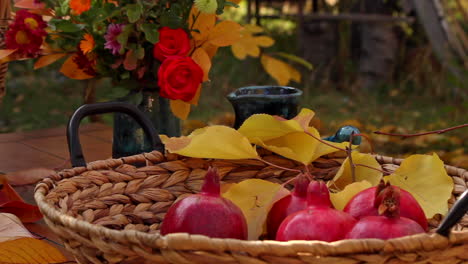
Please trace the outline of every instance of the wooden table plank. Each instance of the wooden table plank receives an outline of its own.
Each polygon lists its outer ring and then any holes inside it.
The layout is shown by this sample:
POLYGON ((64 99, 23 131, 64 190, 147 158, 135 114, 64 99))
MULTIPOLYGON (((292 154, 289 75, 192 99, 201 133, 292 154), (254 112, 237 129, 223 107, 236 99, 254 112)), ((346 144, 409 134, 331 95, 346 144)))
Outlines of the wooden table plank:
MULTIPOLYGON (((52 168, 59 167, 71 167, 70 163, 65 163, 69 158, 68 147, 66 137, 66 131, 65 127, 53 128, 27 132, 0 134, 0 172, 4 173, 38 167, 52 168)), ((91 161, 110 158, 112 154, 112 129, 108 126, 101 124, 88 124, 80 127, 80 137, 85 157, 88 162, 91 161)))
MULTIPOLYGON (((69 159, 69 154, 66 136, 54 136, 56 137, 39 138, 22 141, 26 145, 38 149, 42 150, 42 151, 61 158, 65 160, 69 159)), ((106 159, 111 157, 111 143, 86 135, 80 135, 80 141, 82 146, 83 152, 87 161, 92 161, 102 159, 106 159)))
MULTIPOLYGON (((66 135, 66 129, 65 125, 60 127, 51 128, 24 132, 8 133, 0 134, 0 143, 11 142, 16 142, 30 139, 35 138, 41 138, 55 136, 62 136, 66 135)), ((80 127, 80 134, 97 131, 112 130, 109 126, 103 124, 97 123, 93 123, 91 124, 85 124, 80 127)))
POLYGON ((54 168, 54 167, 58 166, 64 162, 64 160, 58 157, 36 149, 32 148, 21 143, 12 142, 14 143, 0 143, 0 172, 4 173, 21 170, 38 167, 54 168))

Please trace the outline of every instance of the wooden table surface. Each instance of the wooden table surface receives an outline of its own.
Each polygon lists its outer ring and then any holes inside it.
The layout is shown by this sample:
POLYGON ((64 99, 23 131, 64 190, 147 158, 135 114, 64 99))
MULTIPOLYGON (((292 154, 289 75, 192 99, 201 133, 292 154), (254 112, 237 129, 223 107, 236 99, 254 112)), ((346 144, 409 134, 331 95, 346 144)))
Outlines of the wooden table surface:
MULTIPOLYGON (((0 173, 5 173, 34 168, 69 168, 70 166, 65 127, 60 127, 29 132, 0 134, 0 173)), ((106 125, 100 124, 89 124, 80 126, 80 138, 86 162, 110 158, 112 151, 112 129, 106 125)), ((52 233, 43 220, 36 223, 25 225, 30 231, 60 244, 56 235, 52 233)), ((29 203, 34 203, 33 196, 34 186, 21 186, 15 188, 22 197, 29 203)), ((68 260, 73 261, 73 256, 61 246, 49 241, 45 240, 50 244, 60 250, 68 260)))
MULTIPOLYGON (((55 168, 61 166, 66 167, 70 167, 70 162, 66 163, 69 158, 65 127, 59 127, 57 128, 47 129, 28 132, 0 134, 0 172, 5 173, 21 170, 40 167, 51 168, 55 168)), ((84 155, 87 161, 91 161, 109 158, 111 157, 112 139, 112 129, 108 126, 96 123, 97 124, 88 124, 80 126, 80 137, 84 155)))

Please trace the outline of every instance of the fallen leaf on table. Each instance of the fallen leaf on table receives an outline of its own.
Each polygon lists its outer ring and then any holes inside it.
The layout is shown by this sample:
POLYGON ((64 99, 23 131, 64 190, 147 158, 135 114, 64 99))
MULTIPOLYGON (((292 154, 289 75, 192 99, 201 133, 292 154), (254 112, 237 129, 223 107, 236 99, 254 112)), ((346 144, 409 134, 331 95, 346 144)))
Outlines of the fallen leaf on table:
POLYGON ((5 264, 45 264, 62 263, 67 261, 60 251, 43 241, 36 239, 28 237, 24 237, 18 239, 6 241, 0 243, 0 263, 5 264))
POLYGON ((56 173, 54 170, 45 168, 35 168, 33 169, 28 169, 14 172, 8 173, 4 175, 8 181, 9 184, 14 186, 21 185, 35 184, 40 181, 47 177, 56 173))
POLYGON ((268 213, 274 203, 289 194, 289 191, 279 184, 259 179, 249 179, 234 185, 221 195, 230 200, 240 208, 246 218, 248 226, 248 240, 256 240, 263 233, 264 227, 268 213))
POLYGON ((440 159, 436 153, 432 155, 412 155, 404 160, 399 167, 393 174, 386 177, 392 185, 398 186, 411 193, 421 206, 423 209, 427 218, 432 218, 434 215, 439 213, 445 215, 448 210, 448 205, 447 201, 450 199, 454 184, 452 178, 449 177, 444 167, 444 163, 440 159))
POLYGON ((33 237, 33 235, 25 228, 21 222, 15 215, 7 213, 0 213, 0 242, 15 239, 18 237, 33 237))
POLYGON ((17 216, 23 222, 27 223, 31 223, 39 220, 43 217, 38 208, 39 207, 25 203, 23 199, 19 195, 10 185, 4 175, 0 175, 0 212, 5 213, 11 213, 17 216))
POLYGON ((338 210, 343 210, 346 205, 355 195, 363 190, 370 188, 372 185, 371 183, 365 180, 364 181, 356 182, 352 183, 348 185, 341 191, 337 193, 330 193, 330 198, 334 207, 338 210))

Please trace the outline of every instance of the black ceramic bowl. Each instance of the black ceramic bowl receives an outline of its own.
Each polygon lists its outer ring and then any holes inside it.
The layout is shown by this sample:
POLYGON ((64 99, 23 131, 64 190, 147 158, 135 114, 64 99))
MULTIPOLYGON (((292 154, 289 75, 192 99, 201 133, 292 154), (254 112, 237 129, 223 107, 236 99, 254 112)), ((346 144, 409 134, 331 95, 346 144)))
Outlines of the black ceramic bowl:
POLYGON ((297 88, 281 86, 250 86, 237 89, 228 95, 227 98, 233 106, 236 118, 235 121, 235 129, 239 128, 246 119, 252 115, 262 113, 273 115, 277 115, 289 119, 297 115, 298 110, 299 99, 303 92, 297 88))

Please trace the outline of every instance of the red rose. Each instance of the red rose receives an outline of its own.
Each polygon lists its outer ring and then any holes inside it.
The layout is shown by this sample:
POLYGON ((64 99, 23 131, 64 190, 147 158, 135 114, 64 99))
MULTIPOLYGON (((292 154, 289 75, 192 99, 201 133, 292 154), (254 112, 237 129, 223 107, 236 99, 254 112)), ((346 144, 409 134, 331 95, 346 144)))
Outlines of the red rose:
POLYGON ((154 45, 153 54, 155 58, 162 62, 169 56, 186 56, 190 50, 190 42, 188 34, 182 29, 172 29, 167 27, 163 27, 159 29, 159 42, 154 45))
POLYGON ((172 56, 174 57, 169 57, 163 62, 158 71, 158 83, 160 90, 160 96, 174 100, 179 99, 188 102, 194 97, 200 84, 202 83, 203 77, 203 72, 202 68, 189 57, 172 56))

